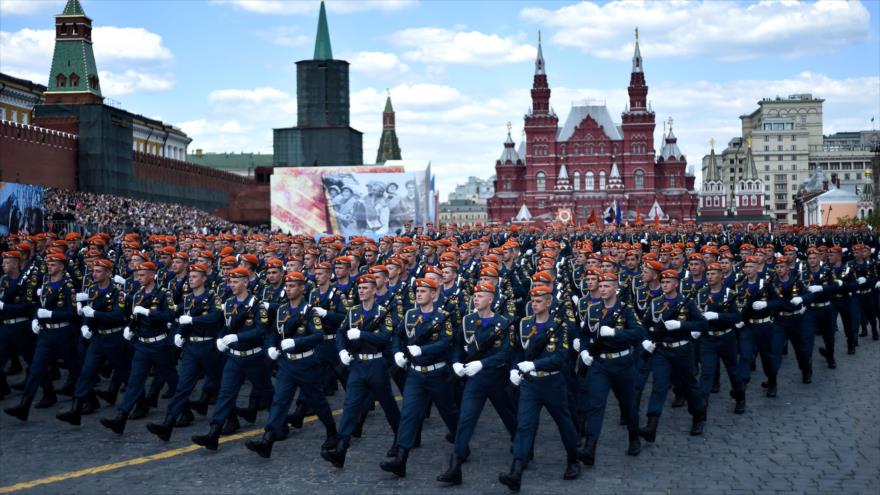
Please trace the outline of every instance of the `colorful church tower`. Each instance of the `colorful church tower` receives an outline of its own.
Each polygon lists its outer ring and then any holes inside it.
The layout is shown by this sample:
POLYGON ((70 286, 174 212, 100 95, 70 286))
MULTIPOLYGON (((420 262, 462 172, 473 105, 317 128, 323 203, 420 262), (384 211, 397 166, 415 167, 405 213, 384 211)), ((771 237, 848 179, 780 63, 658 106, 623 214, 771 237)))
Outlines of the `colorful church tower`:
POLYGON ((56 34, 54 51, 46 94, 46 104, 61 103, 84 104, 103 102, 100 86, 100 82, 92 45, 92 20, 87 16, 78 0, 68 0, 63 12, 55 17, 56 34))
POLYGON ((401 152, 396 134, 395 121, 395 113, 392 104, 389 91, 386 101, 385 108, 383 114, 383 129, 377 153, 376 164, 383 164, 389 160, 401 160, 401 152))

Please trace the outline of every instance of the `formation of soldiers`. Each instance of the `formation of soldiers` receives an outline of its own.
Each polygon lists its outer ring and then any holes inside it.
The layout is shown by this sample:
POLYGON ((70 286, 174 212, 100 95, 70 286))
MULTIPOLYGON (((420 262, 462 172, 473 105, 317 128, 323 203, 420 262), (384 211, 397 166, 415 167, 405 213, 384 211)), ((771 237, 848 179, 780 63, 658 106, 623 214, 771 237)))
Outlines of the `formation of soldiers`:
POLYGON ((163 441, 211 410, 207 433, 191 436, 194 443, 216 451, 220 437, 238 431, 241 420, 254 424, 259 411, 268 410, 263 436, 245 445, 263 458, 309 415, 316 415, 327 431, 319 454, 336 468, 344 468, 347 454, 377 400, 395 439, 379 468, 404 478, 410 452, 421 445, 423 421, 435 407, 447 429, 446 440, 453 445, 448 468, 436 478, 443 483, 462 484, 462 465, 471 454, 469 443, 488 399, 511 437, 512 465, 498 479, 512 491, 519 491, 524 470, 532 458, 541 409, 546 408, 559 430, 566 457, 563 479, 577 479, 583 465, 594 466, 610 390, 614 392, 628 437, 627 455, 639 455, 642 441, 653 442, 671 388, 673 409, 685 406, 692 419, 691 436, 704 434, 709 400, 720 390, 721 366, 725 367, 734 413, 744 414, 750 393, 776 397, 783 354, 792 349, 804 384, 812 383, 815 336, 821 336, 818 353, 829 368, 837 368, 838 340, 854 355, 861 336, 878 340, 877 296, 880 291, 875 236, 865 228, 759 230, 687 225, 662 229, 489 226, 434 229, 430 226, 379 239, 300 236, 102 233, 85 238, 76 233, 24 235, 3 238, 3 275, 0 281, 0 373, 26 362, 26 380, 11 385, 0 375, 0 398, 21 391, 19 403, 4 412, 26 422, 32 407, 49 408, 64 394, 73 399, 57 419, 77 426, 105 402, 116 409, 99 423, 118 434, 168 397, 164 420, 145 427, 163 441), (326 399, 341 386, 345 389, 344 411, 338 425, 326 399), (647 384, 651 384, 644 422, 640 421, 641 399, 647 384), (759 363, 764 379, 759 390, 749 386, 759 363), (250 396, 238 400, 245 378, 252 384, 250 396), (391 382, 401 391, 402 403, 396 401, 391 382), (52 381, 63 376, 64 384, 56 390, 52 381))

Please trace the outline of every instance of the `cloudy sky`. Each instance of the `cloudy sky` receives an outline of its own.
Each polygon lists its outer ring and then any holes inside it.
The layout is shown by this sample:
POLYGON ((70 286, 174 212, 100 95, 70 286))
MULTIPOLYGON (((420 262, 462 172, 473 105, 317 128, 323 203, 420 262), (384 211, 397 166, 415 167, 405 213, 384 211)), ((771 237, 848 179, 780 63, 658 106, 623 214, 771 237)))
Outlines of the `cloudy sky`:
MULTIPOLYGON (((880 119, 880 1, 724 1, 501 2, 390 0, 328 0, 327 5, 334 57, 350 61, 352 126, 364 132, 364 159, 369 163, 375 161, 386 89, 390 89, 397 114, 398 133, 404 159, 432 161, 442 196, 470 175, 490 177, 510 120, 516 141, 521 137, 523 115, 528 109, 538 30, 543 32, 543 45, 554 108, 563 121, 573 101, 605 102, 616 121, 625 106, 635 27, 639 27, 649 95, 658 123, 656 141, 660 139, 662 121, 672 116, 679 143, 691 163, 698 165, 711 137, 724 144, 741 131, 738 116, 755 110, 757 99, 807 92, 824 99, 824 133, 872 128, 880 119)), ((129 111, 155 117, 183 128, 194 140, 189 150, 272 153, 272 129, 296 124, 295 61, 312 57, 318 7, 315 1, 273 1, 239 0, 192 1, 80 0, 94 23, 95 52, 104 94, 129 111)), ((46 84, 53 47, 53 15, 63 10, 64 0, 0 0, 0 71, 46 84)))

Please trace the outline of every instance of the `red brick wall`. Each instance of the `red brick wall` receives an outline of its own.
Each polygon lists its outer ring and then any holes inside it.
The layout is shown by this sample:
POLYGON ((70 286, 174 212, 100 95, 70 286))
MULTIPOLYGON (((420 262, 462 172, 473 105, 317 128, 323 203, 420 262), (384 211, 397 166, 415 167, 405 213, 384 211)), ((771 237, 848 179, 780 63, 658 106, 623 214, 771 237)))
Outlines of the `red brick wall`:
POLYGON ((0 125, 0 178, 5 181, 77 190, 76 173, 78 138, 74 135, 48 129, 2 121, 0 125))

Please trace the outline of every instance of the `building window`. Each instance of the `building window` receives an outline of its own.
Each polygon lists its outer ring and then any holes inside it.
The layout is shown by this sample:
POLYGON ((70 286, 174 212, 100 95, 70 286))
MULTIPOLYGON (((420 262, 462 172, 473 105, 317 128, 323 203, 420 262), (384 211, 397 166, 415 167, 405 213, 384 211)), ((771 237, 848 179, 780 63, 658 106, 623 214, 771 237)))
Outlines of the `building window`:
POLYGON ((645 174, 643 170, 639 169, 634 172, 635 188, 638 189, 643 189, 645 186, 645 174))
POLYGON ((770 158, 769 155, 765 155, 764 157, 764 161, 769 161, 770 158))
POLYGON ((22 124, 27 125, 29 124, 29 114, 26 112, 22 112, 22 124))
POLYGON ((594 149, 593 145, 587 145, 586 150, 586 154, 589 155, 593 155, 594 153, 594 149))
POLYGON ((783 137, 782 135, 778 135, 777 137, 777 141, 781 142, 782 140, 783 142, 783 137))
POLYGON ((539 209, 543 209, 545 206, 545 202, 542 198, 541 200, 538 200, 538 207, 539 209))
POLYGON ((769 145, 765 145, 764 147, 764 151, 767 152, 769 151, 769 145))
POLYGON ((78 87, 79 83, 79 76, 75 73, 71 73, 69 80, 70 80, 70 86, 73 87, 78 87))
POLYGON ((16 122, 18 122, 18 114, 17 110, 12 110, 11 115, 11 121, 16 122))
POLYGON ((757 206, 758 202, 757 196, 756 195, 752 195, 751 194, 750 199, 751 206, 757 206))
POLYGON ((504 188, 507 192, 508 191, 512 190, 512 182, 510 179, 506 179, 504 182, 504 188))
POLYGON ((669 187, 671 188, 675 188, 676 186, 676 179, 675 175, 670 175, 669 178, 669 187))
POLYGON ((67 77, 62 74, 58 74, 56 77, 56 85, 59 87, 63 87, 66 85, 67 77))
POLYGON ((764 135, 764 140, 765 142, 769 142, 769 135, 764 135))
POLYGON ((594 178, 594 174, 592 171, 588 171, 585 176, 585 185, 584 189, 588 191, 590 190, 594 190, 595 188, 594 178))
POLYGON ((579 155, 580 153, 580 149, 578 144, 575 144, 574 147, 574 155, 579 155))
POLYGON ((546 187, 546 177, 544 172, 538 172, 536 176, 536 189, 539 191, 545 191, 546 187))
POLYGON ((850 180, 850 174, 848 173, 844 173, 844 180, 850 180))
POLYGON ((579 171, 575 171, 573 175, 573 188, 576 192, 580 190, 580 173, 579 171))
POLYGON ((599 190, 605 190, 606 186, 606 175, 604 171, 600 171, 599 176, 599 190))
POLYGON ((791 151, 795 151, 797 150, 797 146, 794 144, 792 144, 791 147, 791 151))

